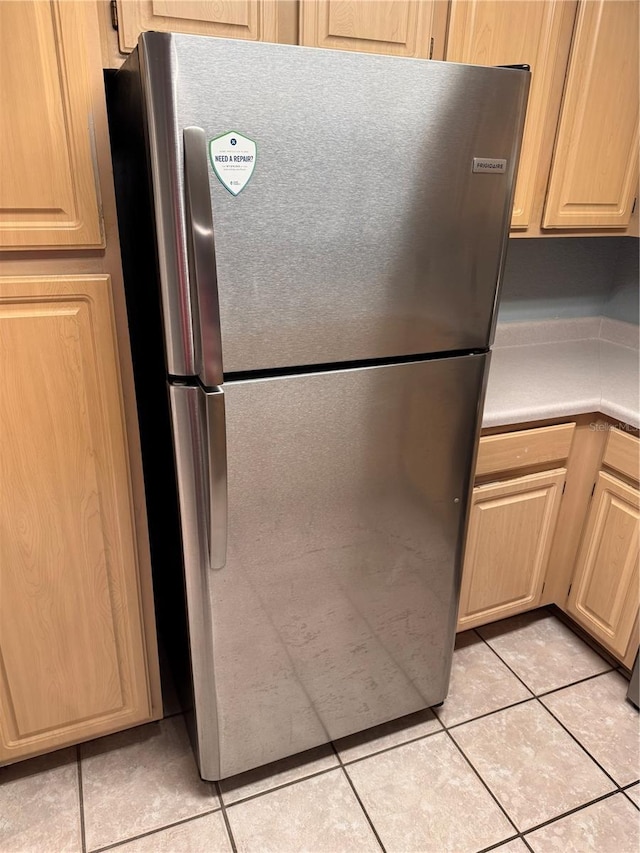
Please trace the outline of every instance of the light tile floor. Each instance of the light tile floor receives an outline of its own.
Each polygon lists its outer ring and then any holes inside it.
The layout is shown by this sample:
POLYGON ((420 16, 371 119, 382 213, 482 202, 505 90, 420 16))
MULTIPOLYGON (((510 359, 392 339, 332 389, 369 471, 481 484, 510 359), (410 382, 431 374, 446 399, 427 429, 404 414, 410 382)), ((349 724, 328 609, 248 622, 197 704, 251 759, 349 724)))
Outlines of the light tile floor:
POLYGON ((463 634, 457 640, 449 697, 442 707, 405 718, 216 785, 199 780, 180 715, 0 770, 0 853, 88 853, 109 849, 123 853, 323 853, 345 853, 387 850, 391 853, 527 853, 638 853, 640 846, 640 807, 638 713, 625 699, 627 683, 623 676, 552 614, 541 610, 463 634))

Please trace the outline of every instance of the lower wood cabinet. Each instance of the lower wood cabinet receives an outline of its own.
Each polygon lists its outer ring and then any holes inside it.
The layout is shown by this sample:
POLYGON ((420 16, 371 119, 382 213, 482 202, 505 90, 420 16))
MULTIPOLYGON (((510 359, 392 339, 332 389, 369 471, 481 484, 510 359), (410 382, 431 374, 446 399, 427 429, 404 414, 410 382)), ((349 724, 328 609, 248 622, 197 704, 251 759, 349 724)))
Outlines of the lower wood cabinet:
POLYGON ((638 646, 640 602, 640 440, 628 431, 613 426, 598 415, 583 415, 572 422, 485 435, 480 442, 464 559, 458 625, 461 631, 552 603, 567 613, 615 657, 631 668, 638 646))
POLYGON ((640 493, 637 489, 602 471, 596 485, 566 607, 568 613, 621 659, 626 656, 636 624, 638 613, 640 514, 640 493))
POLYGON ((118 358, 108 275, 0 279, 0 591, 0 764, 135 725, 151 719, 157 673, 152 604, 142 596, 118 358))
POLYGON ((566 470, 562 468, 479 486, 474 489, 466 547, 459 613, 458 629, 463 630, 534 608, 540 601, 551 544, 556 525, 566 470))

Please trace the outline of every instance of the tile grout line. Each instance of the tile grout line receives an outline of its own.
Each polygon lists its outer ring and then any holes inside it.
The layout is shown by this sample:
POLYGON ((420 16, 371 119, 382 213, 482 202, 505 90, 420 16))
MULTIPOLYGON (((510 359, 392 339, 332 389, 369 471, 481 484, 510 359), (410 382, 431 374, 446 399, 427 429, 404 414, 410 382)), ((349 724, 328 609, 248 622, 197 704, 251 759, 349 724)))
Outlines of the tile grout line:
MULTIPOLYGON (((583 635, 575 630, 576 623, 560 608, 556 604, 547 605, 543 608, 547 613, 566 627, 586 645, 614 669, 618 668, 620 664, 610 652, 598 643, 598 641, 585 630, 583 635)), ((577 625, 578 629, 581 626, 577 625)))
POLYGON ((585 753, 599 768, 614 785, 618 792, 622 790, 620 786, 613 777, 565 725, 537 696, 536 699, 539 704, 558 724, 575 742, 585 753))
POLYGON ((154 835, 158 833, 199 819, 211 815, 221 809, 217 807, 213 809, 151 829, 132 836, 128 836, 117 840, 110 844, 94 848, 86 853, 103 853, 106 851, 112 850, 124 844, 154 835))
POLYGON ((640 804, 636 803, 627 793, 630 788, 638 784, 639 783, 633 783, 622 789, 622 792, 631 803, 634 807, 640 811, 640 804))
POLYGON ((81 838, 81 845, 82 853, 87 853, 86 834, 84 807, 84 799, 82 773, 81 760, 81 746, 79 743, 76 747, 76 755, 77 773, 78 785, 79 807, 81 838))
POLYGON ((573 682, 571 682, 561 687, 555 688, 536 694, 536 698, 545 697, 560 691, 583 683, 594 679, 606 674, 618 671, 614 668, 610 668, 603 671, 583 678, 573 682))
MULTIPOLYGON (((622 789, 613 778, 580 742, 575 736, 547 707, 540 699, 538 694, 532 694, 535 700, 560 726, 572 739, 586 755, 590 758, 615 786, 618 791, 622 789)), ((492 649, 499 659, 526 688, 530 690, 528 686, 518 674, 500 655, 495 649, 492 649)), ((591 676, 574 683, 578 684, 604 674, 610 671, 599 673, 595 676, 591 676)), ((548 691, 541 695, 545 696, 557 691, 548 691)), ((482 637, 482 640, 491 648, 487 640, 482 637)), ((558 691, 566 688, 562 687, 557 689, 558 691)), ((572 684, 565 687, 575 686, 572 684)))
POLYGON ((438 719, 444 729, 449 730, 454 729, 472 722, 500 713, 501 711, 516 707, 531 701, 536 698, 533 694, 532 695, 524 699, 517 701, 496 709, 478 715, 474 717, 447 725, 438 716, 438 719))
POLYGON ((445 732, 447 736, 462 756, 481 783, 484 788, 485 788, 513 828, 517 836, 521 838, 521 833, 518 828, 496 796, 470 760, 462 748, 455 740, 447 728, 445 726, 445 732))
POLYGON ((476 629, 472 629, 480 639, 493 653, 510 671, 530 693, 532 697, 545 696, 576 685, 616 670, 616 668, 611 666, 603 657, 602 659, 610 668, 599 672, 566 684, 538 694, 534 692, 501 656, 493 647, 476 629))
MULTIPOLYGON (((444 728, 440 722, 441 728, 435 731, 426 733, 398 743, 390 746, 384 747, 362 756, 348 760, 344 760, 338 755, 339 762, 346 767, 366 760, 371 757, 383 754, 397 748, 407 745, 411 743, 415 743, 443 732, 444 728)), ((330 742, 332 746, 336 742, 330 742)), ((433 712, 432 708, 428 709, 433 712)))
MULTIPOLYGON (((441 720, 434 708, 430 709, 441 728, 352 760, 343 762, 333 742, 329 742, 338 760, 338 765, 304 776, 235 801, 229 807, 263 796, 268 793, 293 785, 315 776, 324 775, 340 766, 375 836, 384 852, 384 847, 347 771, 347 767, 372 757, 427 738, 445 731, 451 740, 512 825, 516 833, 512 838, 503 840, 494 845, 483 849, 482 853, 492 850, 496 847, 518 838, 530 849, 522 832, 520 832, 462 749, 451 736, 449 730, 536 699, 539 703, 613 783, 616 790, 612 791, 553 818, 526 831, 527 834, 576 812, 624 790, 577 739, 540 700, 540 698, 617 670, 611 667, 604 671, 536 695, 523 680, 476 629, 471 629, 523 686, 531 694, 529 698, 448 726, 441 720)), ((210 811, 168 824, 130 838, 122 839, 114 844, 96 849, 93 853, 111 849, 123 843, 153 834, 168 828, 192 821, 218 810, 217 808, 210 811)), ((77 761, 80 801, 80 812, 83 847, 83 853, 86 853, 82 783, 80 759, 80 747, 77 746, 77 761)), ((221 790, 218 783, 212 783, 217 785, 220 807, 233 851, 237 851, 221 790)), ((627 783, 627 788, 633 787, 636 782, 627 783)), ((626 796, 634 806, 638 808, 631 798, 626 796)), ((177 716, 182 712, 177 712, 168 716, 177 716)))
MULTIPOLYGON (((251 801, 274 791, 280 790, 284 788, 289 787, 298 783, 327 773, 338 768, 338 765, 334 765, 314 772, 274 786, 246 796, 225 804, 225 809, 229 809, 237 805, 251 801)), ((221 804, 222 802, 222 794, 221 796, 221 804)))
POLYGON ((223 800, 222 792, 219 781, 211 783, 218 796, 218 799, 220 804, 220 808, 233 853, 237 853, 237 848, 234 836, 232 831, 225 804, 223 800))
POLYGON ((333 742, 331 742, 331 746, 338 761, 338 765, 347 781, 376 839, 381 849, 382 853, 386 853, 386 849, 371 818, 368 813, 357 791, 353 782, 350 777, 344 764, 333 742))
POLYGON ((531 834, 550 825, 558 822, 563 819, 586 809, 600 802, 613 797, 617 795, 621 791, 611 791, 590 800, 585 803, 568 810, 559 815, 555 816, 532 827, 524 830, 523 836, 531 834))
POLYGON ((491 853, 491 851, 498 850, 503 846, 511 843, 519 839, 523 841, 525 840, 519 835, 514 835, 490 845, 479 850, 473 853, 491 853))

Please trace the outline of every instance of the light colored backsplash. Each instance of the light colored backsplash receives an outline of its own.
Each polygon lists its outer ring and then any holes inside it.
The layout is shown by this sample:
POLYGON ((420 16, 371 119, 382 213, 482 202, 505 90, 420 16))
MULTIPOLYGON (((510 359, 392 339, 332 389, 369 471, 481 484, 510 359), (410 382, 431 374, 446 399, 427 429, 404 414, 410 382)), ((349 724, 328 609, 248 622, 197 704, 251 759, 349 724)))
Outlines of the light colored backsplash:
POLYGON ((622 238, 620 242, 622 243, 613 273, 612 284, 608 297, 603 309, 603 314, 615 320, 638 324, 640 319, 639 256, 639 245, 640 241, 636 238, 622 238))
POLYGON ((638 323, 638 239, 626 237, 587 237, 583 238, 554 238, 510 239, 498 318, 498 324, 557 320, 606 316, 627 322, 638 323))
POLYGON ((522 321, 510 323, 498 323, 494 341, 494 348, 525 346, 536 344, 567 343, 572 341, 601 340, 610 342, 634 349, 640 349, 639 328, 637 324, 606 317, 597 316, 565 319, 522 321))

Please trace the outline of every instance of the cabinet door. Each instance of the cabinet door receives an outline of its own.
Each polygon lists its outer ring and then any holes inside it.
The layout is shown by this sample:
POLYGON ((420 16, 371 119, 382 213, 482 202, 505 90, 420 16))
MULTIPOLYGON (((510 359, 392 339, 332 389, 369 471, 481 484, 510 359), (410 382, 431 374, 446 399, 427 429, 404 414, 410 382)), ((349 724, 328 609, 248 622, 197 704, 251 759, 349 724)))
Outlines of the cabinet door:
POLYGON ((214 3, 210 0, 117 0, 119 42, 121 51, 128 53, 134 49, 141 32, 151 30, 156 31, 189 33, 212 36, 272 42, 295 43, 297 32, 297 8, 294 0, 218 0, 214 3))
POLYGON ((444 32, 446 17, 446 4, 435 0, 300 0, 300 44, 307 46, 358 51, 421 58, 442 58, 443 38, 435 45, 435 33, 444 32))
POLYGON ((135 535, 109 276, 0 279, 0 512, 0 764, 149 720, 151 713, 148 672, 143 633, 135 535))
POLYGON ((525 228, 532 223, 534 202, 541 174, 544 183, 549 160, 543 161, 545 131, 550 121, 554 123, 559 105, 559 88, 556 84, 564 78, 571 34, 571 25, 575 15, 576 3, 557 0, 534 2, 526 0, 452 0, 446 51, 446 60, 475 64, 488 65, 530 64, 532 76, 511 224, 513 228, 525 228), (554 98, 555 87, 558 91, 554 98))
POLYGON ((48 2, 0 2, 0 101, 2 108, 0 127, 0 249, 99 247, 104 245, 93 161, 91 87, 96 84, 102 87, 100 63, 90 70, 84 35, 87 4, 52 0, 48 2))
POLYGON ((595 490, 567 604, 567 611, 592 634, 621 658, 625 655, 638 613, 638 576, 640 516, 640 494, 638 490, 605 473, 600 473, 595 490))
POLYGON ((540 600, 551 545, 567 469, 556 469, 548 472, 533 474, 505 482, 479 486, 474 489, 466 546, 459 613, 458 631, 534 608, 540 600))
POLYGON ((580 4, 573 41, 543 221, 544 228, 593 227, 624 227, 629 223, 638 182, 638 0, 590 0, 580 4))

